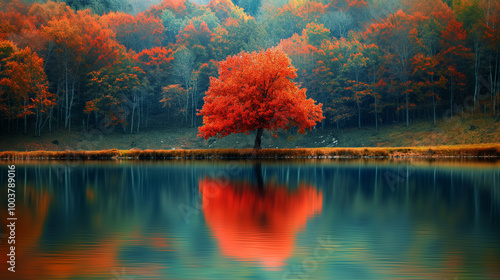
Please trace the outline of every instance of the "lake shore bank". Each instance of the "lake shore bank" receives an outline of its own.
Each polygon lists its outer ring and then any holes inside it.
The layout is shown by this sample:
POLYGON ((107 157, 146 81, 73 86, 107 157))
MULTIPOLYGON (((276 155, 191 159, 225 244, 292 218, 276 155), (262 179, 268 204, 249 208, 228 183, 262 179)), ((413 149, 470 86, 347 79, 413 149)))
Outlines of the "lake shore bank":
MULTIPOLYGON (((377 129, 375 127, 347 128, 340 130, 335 128, 315 129, 304 134, 298 134, 295 130, 277 131, 277 137, 271 132, 265 130, 262 139, 262 148, 269 149, 322 148, 354 148, 377 147, 389 148, 396 147, 427 147, 457 145, 478 145, 494 143, 498 143, 500 138, 500 123, 490 119, 479 118, 464 120, 457 118, 456 121, 438 121, 437 126, 427 122, 417 122, 408 127, 397 125, 385 125, 377 129)), ((82 131, 80 127, 70 131, 60 129, 44 133, 40 136, 32 136, 21 133, 14 133, 0 132, 0 151, 46 151, 87 150, 87 151, 116 149, 121 150, 137 149, 144 150, 167 150, 220 149, 252 149, 255 139, 255 133, 246 134, 242 133, 232 134, 222 138, 213 137, 206 140, 197 136, 198 129, 179 126, 166 126, 159 123, 152 123, 150 127, 137 134, 124 134, 120 129, 116 128, 112 131, 93 129, 82 131)))
POLYGON ((460 158, 477 158, 500 157, 500 143, 492 144, 456 145, 444 146, 393 147, 335 148, 307 148, 285 149, 263 149, 256 151, 252 149, 173 149, 169 150, 159 149, 150 149, 142 150, 138 149, 122 150, 115 149, 87 151, 79 150, 53 151, 8 151, 0 152, 0 159, 46 159, 91 160, 114 159, 283 159, 306 158, 403 158, 407 157, 436 158, 445 158, 449 157, 460 158))

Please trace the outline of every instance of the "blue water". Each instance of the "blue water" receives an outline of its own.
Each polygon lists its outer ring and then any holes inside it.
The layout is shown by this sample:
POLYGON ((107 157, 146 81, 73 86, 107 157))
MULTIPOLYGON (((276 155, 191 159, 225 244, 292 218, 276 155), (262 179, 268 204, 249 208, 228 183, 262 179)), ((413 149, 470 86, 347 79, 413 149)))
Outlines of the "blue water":
POLYGON ((500 164, 495 161, 425 161, 305 160, 301 161, 124 161, 89 162, 50 161, 34 162, 3 162, 0 168, 1 266, 0 279, 372 279, 500 279, 500 164), (7 164, 16 164, 16 273, 7 271, 8 236, 7 227, 7 164))

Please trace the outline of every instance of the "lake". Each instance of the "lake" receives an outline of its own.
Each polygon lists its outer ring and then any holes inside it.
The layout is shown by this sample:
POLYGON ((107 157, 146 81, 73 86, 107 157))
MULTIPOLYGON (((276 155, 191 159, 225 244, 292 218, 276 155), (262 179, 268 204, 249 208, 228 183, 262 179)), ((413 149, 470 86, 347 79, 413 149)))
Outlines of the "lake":
POLYGON ((1 236, 0 279, 308 279, 500 279, 500 163, 495 161, 433 160, 337 160, 254 161, 33 161, 3 162, 0 168, 2 191, 0 197, 1 236), (8 272, 7 192, 8 164, 15 164, 16 185, 15 228, 15 273, 8 272))

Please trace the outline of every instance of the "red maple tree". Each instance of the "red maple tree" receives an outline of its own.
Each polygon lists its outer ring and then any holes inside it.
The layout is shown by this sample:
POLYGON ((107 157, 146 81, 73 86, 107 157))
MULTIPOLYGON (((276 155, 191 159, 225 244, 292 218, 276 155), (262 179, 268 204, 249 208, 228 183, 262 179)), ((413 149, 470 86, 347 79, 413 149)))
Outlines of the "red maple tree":
POLYGON ((223 137, 233 133, 248 133, 253 130, 257 130, 254 148, 261 149, 261 139, 264 128, 275 131, 281 128, 286 130, 295 125, 300 133, 304 133, 306 129, 310 129, 324 118, 322 112, 322 104, 315 104, 314 100, 306 97, 306 88, 301 88, 292 80, 297 77, 296 70, 291 64, 291 60, 281 48, 271 48, 269 49, 250 53, 242 52, 234 56, 230 56, 219 64, 219 78, 210 77, 210 86, 204 99, 205 103, 198 115, 203 115, 203 126, 199 128, 199 136, 206 139, 215 136, 223 137))

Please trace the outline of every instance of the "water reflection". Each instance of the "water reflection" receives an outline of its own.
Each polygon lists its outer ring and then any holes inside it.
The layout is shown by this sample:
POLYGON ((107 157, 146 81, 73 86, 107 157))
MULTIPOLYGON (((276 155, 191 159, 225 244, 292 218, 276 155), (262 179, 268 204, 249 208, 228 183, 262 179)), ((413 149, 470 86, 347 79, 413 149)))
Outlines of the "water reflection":
MULTIPOLYGON (((0 244, 0 279, 195 279, 283 279, 306 278, 317 279, 379 279, 412 277, 418 279, 500 279, 500 170, 498 163, 397 162, 263 162, 260 166, 246 162, 189 162, 101 162, 59 164, 55 162, 30 163, 18 162, 16 168, 18 182, 16 189, 16 274, 8 274, 6 263, 7 242, 3 237, 0 244), (303 265, 313 258, 319 239, 332 241, 336 247, 334 253, 320 262, 312 269, 303 265)), ((0 235, 5 233, 7 194, 4 190, 0 194, 0 235)), ((6 182, 6 165, 0 167, 0 182, 6 182)))
POLYGON ((281 185, 274 182, 263 182, 259 164, 255 166, 257 176, 257 185, 247 181, 225 181, 207 177, 200 180, 199 185, 203 200, 203 211, 208 226, 218 242, 221 252, 224 256, 243 261, 256 262, 257 266, 273 269, 280 269, 291 255, 294 250, 295 240, 297 232, 304 229, 308 219, 322 212, 323 198, 322 192, 309 184, 301 183, 294 191, 285 185, 281 185))

